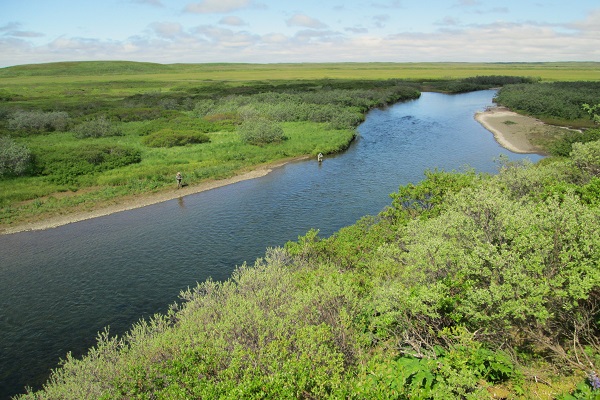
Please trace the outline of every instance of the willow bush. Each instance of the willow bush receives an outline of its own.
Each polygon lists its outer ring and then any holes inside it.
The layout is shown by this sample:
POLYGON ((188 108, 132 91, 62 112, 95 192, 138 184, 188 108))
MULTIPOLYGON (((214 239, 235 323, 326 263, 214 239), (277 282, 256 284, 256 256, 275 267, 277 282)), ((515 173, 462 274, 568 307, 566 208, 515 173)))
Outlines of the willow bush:
POLYGON ((25 134, 37 134, 46 132, 63 131, 67 128, 70 122, 70 118, 68 113, 63 111, 54 111, 48 112, 33 110, 30 111, 18 110, 8 119, 8 129, 25 134))
POLYGON ((13 139, 7 136, 0 136, 0 177, 7 176, 16 176, 23 175, 30 167, 32 158, 30 150, 24 145, 17 142, 13 139))
POLYGON ((192 130, 174 130, 169 128, 160 130, 142 138, 142 143, 150 147, 165 147, 184 146, 190 144, 197 144, 209 142, 210 140, 209 136, 201 132, 197 132, 192 130))
POLYGON ((283 130, 279 124, 264 118, 253 118, 243 122, 238 128, 238 131, 243 141, 246 143, 254 145, 261 146, 271 143, 277 143, 283 141, 285 138, 283 130))
POLYGON ((122 131, 115 123, 104 116, 99 116, 101 117, 91 119, 80 124, 74 127, 73 131, 76 137, 81 139, 86 138, 94 138, 114 136, 121 136, 123 135, 122 131))

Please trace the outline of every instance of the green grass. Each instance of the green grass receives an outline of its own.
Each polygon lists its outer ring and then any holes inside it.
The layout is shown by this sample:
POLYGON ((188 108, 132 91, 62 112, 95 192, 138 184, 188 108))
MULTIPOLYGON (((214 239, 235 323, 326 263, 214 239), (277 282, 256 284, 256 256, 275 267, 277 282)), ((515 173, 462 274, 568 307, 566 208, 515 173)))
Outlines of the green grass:
POLYGON ((23 177, 0 180, 0 221, 4 224, 14 223, 46 212, 52 214, 76 207, 80 208, 121 196, 172 188, 176 171, 182 171, 185 183, 192 185, 207 179, 220 179, 229 177, 257 165, 305 155, 336 152, 345 149, 355 136, 353 130, 332 130, 322 123, 298 122, 283 123, 286 140, 278 144, 261 147, 244 144, 235 132, 215 132, 209 135, 211 140, 207 143, 168 148, 151 148, 140 145, 141 138, 134 132, 141 123, 130 123, 124 136, 113 138, 87 139, 76 139, 69 133, 35 136, 27 140, 31 150, 41 152, 59 144, 63 148, 88 143, 96 145, 117 144, 139 149, 142 154, 142 162, 89 175, 79 176, 73 183, 57 184, 44 177, 23 177), (60 197, 46 198, 56 193, 63 193, 60 197), (41 199, 34 204, 32 199, 41 199))
POLYGON ((122 62, 65 62, 45 64, 18 66, 0 69, 0 78, 9 83, 17 82, 24 77, 34 83, 46 82, 49 76, 57 83, 82 82, 112 82, 135 81, 135 76, 143 76, 143 80, 147 82, 161 81, 182 82, 214 80, 235 81, 318 79, 413 79, 417 80, 438 79, 455 79, 481 75, 508 75, 538 77, 544 80, 555 81, 600 80, 600 63, 592 62, 517 63, 331 63, 261 64, 216 63, 212 64, 165 64, 122 62))

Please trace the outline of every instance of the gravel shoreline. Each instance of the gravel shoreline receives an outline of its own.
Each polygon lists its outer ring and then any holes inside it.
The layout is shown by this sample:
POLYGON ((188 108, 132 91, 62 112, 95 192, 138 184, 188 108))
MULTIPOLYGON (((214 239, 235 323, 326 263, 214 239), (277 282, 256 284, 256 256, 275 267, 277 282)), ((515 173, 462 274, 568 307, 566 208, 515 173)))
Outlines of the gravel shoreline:
MULTIPOLYGON (((6 226, 0 227, 0 234, 10 234, 19 232, 49 229, 68 224, 111 214, 143 207, 154 204, 217 188, 246 180, 258 178, 266 175, 274 169, 293 161, 297 161, 309 158, 307 157, 297 157, 299 158, 289 159, 262 166, 254 170, 226 179, 206 181, 199 184, 186 186, 180 189, 174 189, 151 194, 141 195, 125 199, 117 199, 116 204, 108 206, 100 207, 91 211, 70 213, 63 215, 56 216, 33 222, 17 224, 13 226, 6 226)), ((174 179, 174 187, 177 186, 174 179)))

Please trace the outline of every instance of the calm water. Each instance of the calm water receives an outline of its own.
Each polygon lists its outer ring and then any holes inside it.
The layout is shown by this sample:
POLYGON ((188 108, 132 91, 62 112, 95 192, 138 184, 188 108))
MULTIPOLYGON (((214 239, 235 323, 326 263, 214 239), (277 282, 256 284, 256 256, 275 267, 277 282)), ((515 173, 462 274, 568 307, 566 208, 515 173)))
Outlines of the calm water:
POLYGON ((390 203, 389 194, 403 184, 421 181, 426 169, 462 170, 466 165, 485 172, 496 172, 495 158, 503 153, 513 159, 528 158, 535 162, 541 158, 535 155, 523 156, 508 152, 495 143, 492 135, 474 120, 474 113, 491 105, 494 90, 452 96, 425 92, 420 99, 371 112, 359 129, 359 138, 347 152, 335 157, 327 157, 320 166, 315 160, 289 164, 264 177, 147 207, 43 231, 0 236, 0 399, 20 393, 26 385, 38 388, 58 361, 70 351, 79 356, 94 344, 97 332, 108 326, 113 334, 121 333, 140 318, 164 311, 175 301, 180 290, 211 277, 216 280, 227 279, 235 266, 262 256, 267 247, 280 246, 316 227, 326 236, 368 214, 375 214, 390 203))

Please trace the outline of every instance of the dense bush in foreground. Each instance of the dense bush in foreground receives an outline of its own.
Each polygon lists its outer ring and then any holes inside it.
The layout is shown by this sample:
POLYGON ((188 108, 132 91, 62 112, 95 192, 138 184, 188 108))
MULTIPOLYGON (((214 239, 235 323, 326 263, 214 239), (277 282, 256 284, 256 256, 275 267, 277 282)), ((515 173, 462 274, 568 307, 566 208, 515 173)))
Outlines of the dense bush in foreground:
POLYGON ((227 282, 205 282, 181 294, 182 301, 165 314, 137 323, 123 338, 101 333, 97 346, 81 359, 70 357, 55 371, 43 391, 21 397, 42 399, 185 398, 278 399, 317 398, 379 399, 404 398, 440 399, 527 398, 588 398, 597 393, 590 383, 600 364, 600 273, 599 146, 594 142, 575 146, 572 160, 548 160, 538 165, 504 163, 496 176, 432 171, 421 184, 404 186, 393 197, 391 206, 376 217, 367 217, 327 238, 320 238, 315 230, 282 248, 271 249, 253 266, 241 266, 227 282))

